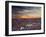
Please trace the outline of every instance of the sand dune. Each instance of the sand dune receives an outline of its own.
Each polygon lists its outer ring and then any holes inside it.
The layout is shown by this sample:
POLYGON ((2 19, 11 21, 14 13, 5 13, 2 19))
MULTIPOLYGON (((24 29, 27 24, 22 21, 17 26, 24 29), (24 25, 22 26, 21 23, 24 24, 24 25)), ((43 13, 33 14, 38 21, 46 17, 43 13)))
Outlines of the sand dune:
POLYGON ((25 18, 23 19, 32 18, 42 18, 38 16, 15 16, 11 18, 14 18, 12 19, 19 18, 25 18))

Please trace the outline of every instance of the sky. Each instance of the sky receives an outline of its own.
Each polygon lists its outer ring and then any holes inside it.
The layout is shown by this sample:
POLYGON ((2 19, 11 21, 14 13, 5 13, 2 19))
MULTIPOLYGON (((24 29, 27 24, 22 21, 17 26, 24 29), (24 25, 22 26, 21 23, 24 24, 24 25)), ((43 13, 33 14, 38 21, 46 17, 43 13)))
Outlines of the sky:
POLYGON ((17 18, 37 18, 41 17, 41 7, 36 7, 32 6, 34 7, 30 6, 12 6, 12 10, 13 18, 15 16, 17 18))

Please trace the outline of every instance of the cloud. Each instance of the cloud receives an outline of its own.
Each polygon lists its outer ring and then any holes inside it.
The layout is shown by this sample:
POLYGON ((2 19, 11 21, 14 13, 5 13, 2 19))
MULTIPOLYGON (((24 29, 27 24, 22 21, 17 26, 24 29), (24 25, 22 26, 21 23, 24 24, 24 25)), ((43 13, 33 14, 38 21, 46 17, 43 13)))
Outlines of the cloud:
POLYGON ((16 7, 13 6, 13 15, 16 16, 28 17, 41 17, 41 7, 28 7, 18 6, 20 7, 16 6, 18 7, 14 6, 16 7))

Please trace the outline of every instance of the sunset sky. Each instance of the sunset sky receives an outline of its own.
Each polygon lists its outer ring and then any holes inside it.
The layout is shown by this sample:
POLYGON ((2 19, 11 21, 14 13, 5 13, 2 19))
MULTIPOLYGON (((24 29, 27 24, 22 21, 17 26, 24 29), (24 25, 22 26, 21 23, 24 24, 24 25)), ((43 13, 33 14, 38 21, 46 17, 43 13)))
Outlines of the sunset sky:
POLYGON ((37 7, 25 6, 12 6, 12 13, 14 18, 40 18, 41 16, 41 7, 37 7))

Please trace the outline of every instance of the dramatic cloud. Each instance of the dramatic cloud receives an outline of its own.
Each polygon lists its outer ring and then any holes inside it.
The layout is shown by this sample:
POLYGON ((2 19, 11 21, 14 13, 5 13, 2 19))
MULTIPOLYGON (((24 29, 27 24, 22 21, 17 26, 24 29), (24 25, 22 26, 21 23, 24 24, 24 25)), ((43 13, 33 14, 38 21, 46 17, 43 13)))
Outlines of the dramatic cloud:
POLYGON ((21 18, 23 18, 26 17, 24 18, 29 17, 27 18, 34 17, 41 17, 41 7, 33 7, 21 6, 12 6, 13 11, 12 9, 13 16, 20 17, 21 18))

